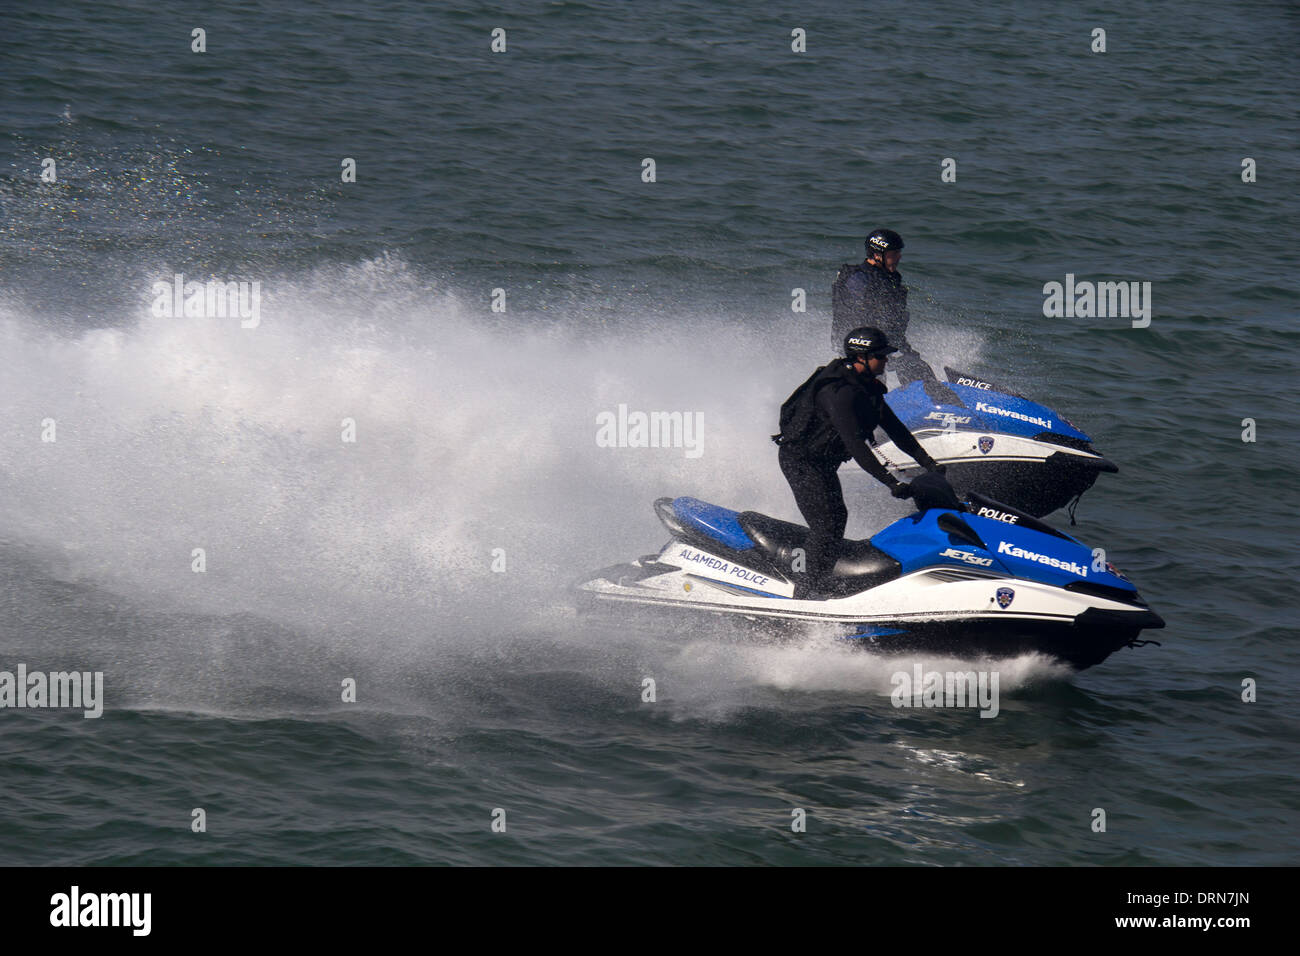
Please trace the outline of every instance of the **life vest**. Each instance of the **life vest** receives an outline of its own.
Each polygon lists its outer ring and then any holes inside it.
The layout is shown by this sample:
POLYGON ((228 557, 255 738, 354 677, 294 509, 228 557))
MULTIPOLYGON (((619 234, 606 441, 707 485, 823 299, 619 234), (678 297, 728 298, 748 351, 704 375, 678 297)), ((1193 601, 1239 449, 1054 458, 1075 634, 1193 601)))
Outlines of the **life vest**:
POLYGON ((837 320, 837 324, 843 324, 842 319, 849 307, 846 302, 845 287, 848 280, 854 273, 863 273, 865 278, 865 269, 862 263, 846 263, 840 267, 832 286, 832 297, 833 315, 837 320))
POLYGON ((845 294, 845 286, 854 272, 866 272, 861 263, 845 263, 835 275, 835 281, 831 285, 831 310, 832 320, 835 325, 835 338, 842 338, 841 329, 844 334, 860 325, 867 325, 866 321, 856 321, 860 317, 854 313, 845 294))
POLYGON ((781 432, 771 437, 778 445, 791 447, 808 457, 847 460, 848 456, 830 419, 819 413, 816 404, 817 393, 824 387, 837 381, 850 387, 871 388, 844 358, 837 358, 813 372, 811 376, 793 392, 781 406, 780 419, 781 432))
POLYGON ((907 323, 907 288, 897 272, 892 273, 879 267, 861 262, 842 264, 832 285, 832 305, 833 309, 832 334, 836 348, 841 344, 845 335, 854 328, 865 325, 877 326, 892 340, 905 338, 907 323), (866 290, 866 301, 856 300, 847 294, 846 283, 855 274, 859 275, 866 290))

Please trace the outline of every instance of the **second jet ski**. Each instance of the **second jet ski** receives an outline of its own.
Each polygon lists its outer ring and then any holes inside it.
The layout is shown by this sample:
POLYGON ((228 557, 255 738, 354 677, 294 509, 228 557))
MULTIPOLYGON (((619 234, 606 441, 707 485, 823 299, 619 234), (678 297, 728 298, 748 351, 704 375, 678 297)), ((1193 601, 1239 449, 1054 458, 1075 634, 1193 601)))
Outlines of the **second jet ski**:
MULTIPOLYGON (((918 380, 888 393, 885 401, 935 461, 946 466, 946 477, 959 492, 972 492, 1003 502, 1026 514, 1039 518, 1078 499, 1102 473, 1117 473, 1118 467, 1093 449, 1091 437, 1055 411, 980 378, 945 368, 949 381, 918 380)), ((879 457, 909 480, 925 470, 890 441, 874 446, 879 457)))

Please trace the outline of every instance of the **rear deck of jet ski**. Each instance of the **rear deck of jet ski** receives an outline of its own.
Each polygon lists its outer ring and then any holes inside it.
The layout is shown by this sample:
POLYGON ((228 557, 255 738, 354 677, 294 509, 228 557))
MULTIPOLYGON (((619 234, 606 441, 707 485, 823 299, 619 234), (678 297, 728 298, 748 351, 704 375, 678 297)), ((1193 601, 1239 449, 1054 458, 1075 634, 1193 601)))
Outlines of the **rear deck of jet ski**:
MULTIPOLYGON (((685 543, 787 581, 795 580, 796 550, 804 548, 810 531, 807 527, 750 511, 738 513, 693 499, 662 498, 655 501, 656 514, 674 536, 685 543)), ((901 564, 866 540, 843 539, 839 557, 829 578, 821 589, 829 595, 845 596, 862 591, 898 577, 901 573, 901 564)))
MULTIPOLYGON (((873 546, 869 540, 843 539, 839 557, 828 581, 823 582, 822 590, 832 595, 847 595, 862 591, 898 577, 902 568, 898 561, 873 546)), ((794 566, 795 550, 804 547, 810 530, 805 526, 772 518, 757 512, 747 511, 738 514, 738 523, 759 550, 769 557, 775 565, 789 569, 794 566)))

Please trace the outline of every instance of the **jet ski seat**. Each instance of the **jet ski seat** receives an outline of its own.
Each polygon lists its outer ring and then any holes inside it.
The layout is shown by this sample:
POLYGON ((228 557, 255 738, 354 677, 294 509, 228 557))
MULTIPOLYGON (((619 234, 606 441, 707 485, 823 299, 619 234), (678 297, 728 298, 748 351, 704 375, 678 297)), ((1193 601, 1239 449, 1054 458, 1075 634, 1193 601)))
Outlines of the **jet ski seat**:
MULTIPOLYGON (((874 547, 869 540, 844 540, 827 589, 840 594, 856 593, 899 576, 901 569, 899 562, 884 552, 874 547)), ((754 544, 775 566, 788 573, 793 566, 795 549, 804 547, 809 531, 808 527, 772 518, 757 512, 748 511, 737 514, 737 523, 754 544)))

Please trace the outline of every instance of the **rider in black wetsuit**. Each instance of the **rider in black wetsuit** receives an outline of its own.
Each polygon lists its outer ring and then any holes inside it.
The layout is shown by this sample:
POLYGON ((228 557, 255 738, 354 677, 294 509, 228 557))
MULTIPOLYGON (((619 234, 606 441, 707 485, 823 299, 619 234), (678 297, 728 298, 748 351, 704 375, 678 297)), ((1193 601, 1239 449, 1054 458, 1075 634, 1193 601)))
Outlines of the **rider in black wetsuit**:
POLYGON ((897 351, 878 328, 864 327, 852 330, 844 341, 845 359, 836 359, 816 371, 782 406, 780 434, 772 437, 779 445, 779 463, 811 532, 806 539, 806 579, 796 584, 795 599, 823 598, 822 590, 837 561, 848 514, 837 472, 841 464, 853 457, 862 468, 889 487, 894 497, 909 498, 911 488, 891 475, 867 445, 879 425, 899 447, 929 471, 945 471, 927 453, 884 401, 885 387, 875 378, 883 373, 888 355, 897 351))
POLYGON ((906 333, 910 317, 907 305, 908 290, 897 269, 904 243, 899 233, 886 229, 875 229, 866 240, 867 257, 860 265, 846 264, 841 267, 832 287, 833 321, 833 343, 837 347, 852 328, 866 326, 878 328, 899 348, 899 354, 891 366, 902 385, 918 379, 934 380, 934 373, 907 341, 906 333))

